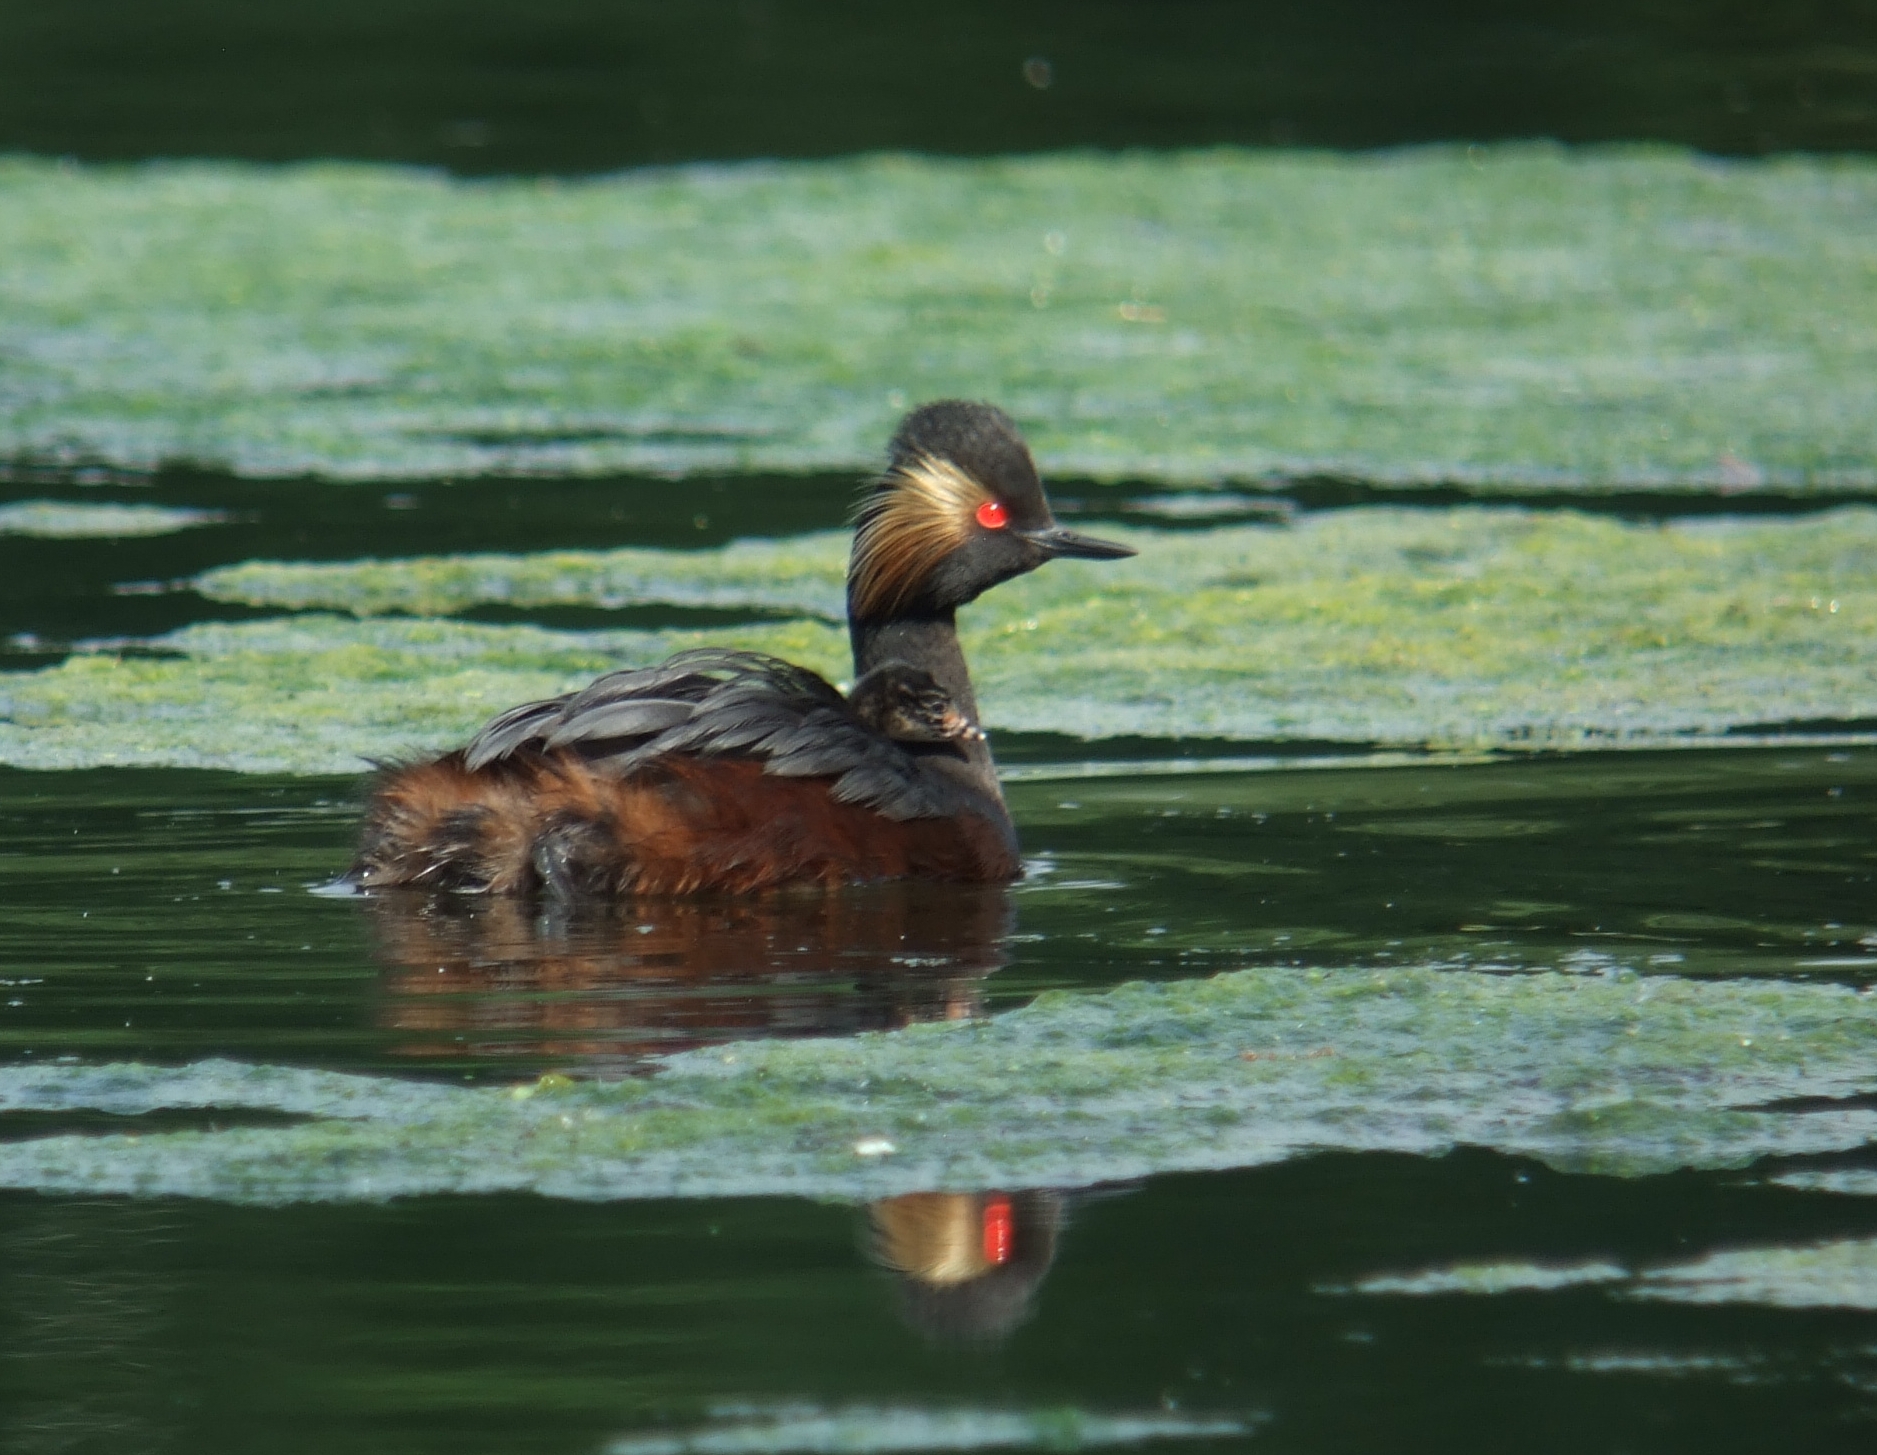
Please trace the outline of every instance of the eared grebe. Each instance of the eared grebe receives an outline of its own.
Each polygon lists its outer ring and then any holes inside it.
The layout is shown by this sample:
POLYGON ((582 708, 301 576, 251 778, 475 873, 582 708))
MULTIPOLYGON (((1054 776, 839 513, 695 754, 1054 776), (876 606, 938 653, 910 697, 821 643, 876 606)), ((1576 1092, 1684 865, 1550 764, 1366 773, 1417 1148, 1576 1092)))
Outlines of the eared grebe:
POLYGON ((572 695, 521 705, 495 717, 462 751, 387 770, 373 796, 350 880, 357 885, 577 898, 706 891, 747 892, 798 883, 833 884, 905 877, 996 883, 1017 877, 1017 847, 956 632, 955 610, 989 588, 1060 556, 1114 560, 1134 551, 1063 529, 1055 522, 1027 447, 1009 417, 985 404, 946 401, 921 407, 906 418, 889 446, 889 467, 859 507, 846 591, 857 689, 850 699, 810 671, 758 653, 711 649, 683 653, 656 667, 609 673, 572 695))

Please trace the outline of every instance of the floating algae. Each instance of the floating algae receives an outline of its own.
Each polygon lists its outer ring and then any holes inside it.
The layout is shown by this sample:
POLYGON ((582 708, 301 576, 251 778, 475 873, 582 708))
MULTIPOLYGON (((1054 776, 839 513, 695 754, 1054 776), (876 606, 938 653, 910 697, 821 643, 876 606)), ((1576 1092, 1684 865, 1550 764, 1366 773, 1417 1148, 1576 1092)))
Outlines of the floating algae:
POLYGON ((1038 1448, 1059 1451, 1174 1440, 1213 1440, 1247 1435, 1260 1420, 1244 1416, 1189 1415, 1160 1410, 1114 1414, 1067 1408, 1031 1410, 850 1406, 829 1408, 800 1403, 764 1406, 724 1405, 712 1410, 713 1419, 701 1427, 675 1432, 626 1436, 607 1445, 605 1455, 789 1455, 793 1452, 849 1452, 853 1455, 890 1455, 895 1452, 1038 1448))
POLYGON ((280 1072, 212 1062, 184 1068, 0 1068, 0 1103, 10 1110, 260 1108, 323 1118, 302 1125, 140 1135, 58 1136, 0 1146, 0 1185, 54 1192, 194 1196, 263 1203, 515 1190, 586 1199, 783 1193, 857 1200, 923 1189, 1083 1185, 1166 1172, 1267 1164, 1326 1149, 1434 1154, 1467 1144, 1613 1175, 1742 1166, 1760 1157, 1844 1151, 1877 1136, 1877 1112, 1857 1107, 1877 1068, 1877 996, 1830 985, 1616 976, 1502 975, 1409 968, 1387 971, 1255 970, 1087 995, 1052 993, 993 1021, 932 1023, 844 1040, 747 1042, 669 1058, 656 1077, 600 1085, 547 1076, 537 1087, 463 1089, 372 1077, 280 1072), (1764 1108, 1797 1095, 1847 1100, 1801 1116, 1764 1108))
POLYGON ((1736 1248, 1635 1271, 1611 1262, 1548 1264, 1510 1261, 1454 1264, 1410 1273, 1372 1276, 1348 1285, 1326 1286, 1318 1291, 1339 1294, 1413 1297, 1551 1292, 1590 1287, 1624 1298, 1700 1304, 1742 1303, 1784 1308, 1837 1308, 1877 1311, 1877 1239, 1847 1239, 1807 1245, 1736 1248))
POLYGON ((1806 1246, 1738 1248, 1718 1251, 1698 1260, 1652 1269, 1627 1292, 1633 1298, 1696 1304, 1748 1303, 1784 1308, 1838 1308, 1877 1312, 1877 1238, 1835 1240, 1806 1246))
POLYGON ((390 613, 445 615, 488 604, 528 607, 577 605, 616 608, 649 603, 781 611, 844 621, 844 581, 850 537, 845 531, 789 539, 734 541, 720 549, 684 551, 632 548, 604 551, 563 551, 516 555, 480 554, 383 561, 292 563, 254 561, 209 570, 190 584, 209 599, 264 607, 343 610, 362 616, 390 613))
POLYGON ((203 623, 160 637, 154 645, 183 655, 180 659, 81 654, 46 672, 18 675, 0 683, 0 759, 40 769, 121 764, 214 767, 260 772, 344 773, 362 771, 371 759, 394 757, 458 741, 493 713, 516 702, 566 691, 612 667, 649 664, 685 647, 725 640, 776 652, 837 675, 845 664, 845 637, 830 626, 802 623, 709 634, 629 631, 582 633, 399 619, 362 622, 305 617, 249 623, 203 623))
POLYGON ((227 519, 223 512, 185 508, 39 500, 11 502, 0 506, 0 533, 48 539, 111 539, 162 535, 227 519))
POLYGON ((0 168, 0 457, 142 466, 184 459, 252 474, 380 478, 480 473, 868 469, 906 401, 949 395, 997 398, 1024 422, 1046 467, 1087 476, 1201 483, 1323 472, 1386 484, 1869 489, 1877 478, 1877 162, 1860 158, 1720 162, 1658 147, 1582 150, 1526 144, 1346 156, 1261 150, 952 160, 899 157, 671 168, 582 182, 548 179, 464 182, 402 169, 332 164, 269 168, 207 163, 81 168, 18 158, 0 168))
MULTIPOLYGON (((1065 561, 990 592, 961 617, 986 722, 994 728, 1073 733, 1487 747, 1703 740, 1748 725, 1877 718, 1877 511, 1860 507, 1794 519, 1639 525, 1568 512, 1363 510, 1309 516, 1284 532, 1243 526, 1182 533, 1122 532, 1143 554, 1098 568, 1065 561)), ((263 606, 448 611, 491 602, 798 604, 817 618, 708 631, 573 633, 452 622, 314 617, 195 626, 156 640, 181 659, 75 658, 53 669, 8 677, 0 691, 0 760, 39 768, 134 762, 302 772, 352 772, 362 760, 446 745, 507 704, 572 687, 593 673, 709 642, 774 651, 840 680, 850 667, 844 633, 821 615, 838 602, 846 539, 830 533, 698 552, 652 550, 220 568, 197 583, 212 598, 263 606)))
POLYGON ((1799 1170, 1783 1174, 1771 1180, 1779 1185, 1807 1191, 1818 1191, 1848 1195, 1877 1198, 1877 1168, 1849 1168, 1834 1170, 1799 1170))
POLYGON ((1487 1295, 1545 1292, 1625 1281, 1630 1276, 1627 1268, 1605 1261, 1569 1263, 1542 1263, 1507 1261, 1456 1264, 1409 1273, 1373 1275, 1347 1285, 1323 1285, 1317 1291, 1334 1294, 1406 1296, 1487 1295))

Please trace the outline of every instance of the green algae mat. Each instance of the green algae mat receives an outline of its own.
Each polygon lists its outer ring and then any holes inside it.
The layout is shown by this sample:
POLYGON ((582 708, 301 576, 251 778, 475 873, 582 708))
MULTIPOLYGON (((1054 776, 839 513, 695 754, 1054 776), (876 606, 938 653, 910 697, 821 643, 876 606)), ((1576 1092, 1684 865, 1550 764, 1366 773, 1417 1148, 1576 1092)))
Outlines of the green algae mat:
POLYGON ((1236 151, 944 161, 885 156, 812 163, 697 166, 586 181, 456 181, 418 172, 338 164, 269 169, 201 163, 85 168, 21 159, 0 164, 0 458, 142 467, 187 460, 258 476, 437 477, 463 473, 867 469, 906 402, 953 394, 997 399, 1021 420, 1056 473, 1198 482, 1328 474, 1381 484, 1470 483, 1501 487, 1869 490, 1877 481, 1877 165, 1865 158, 1717 162, 1658 147, 1588 150, 1509 145, 1365 155, 1236 151))
POLYGON ((1877 1112, 1861 1105, 1877 1062, 1877 996, 1841 986, 1611 976, 1509 975, 1407 967, 1386 971, 1269 970, 1076 995, 1056 993, 990 1022, 942 1022, 846 1040, 740 1043, 665 1060, 654 1078, 593 1085, 550 1074, 534 1087, 472 1089, 221 1062, 171 1069, 119 1065, 0 1068, 0 1111, 261 1111, 308 1119, 290 1127, 43 1137, 0 1154, 0 1185, 66 1193, 190 1196, 266 1202, 520 1191, 584 1198, 792 1194, 860 1200, 933 1189, 1083 1185, 1171 1171, 1251 1166, 1327 1150, 1441 1154, 1463 1143, 1534 1158, 1554 1167, 1628 1175, 1744 1166, 1762 1157, 1855 1151, 1877 1134, 1877 1112), (1822 1106, 1800 1117, 1778 1107, 1801 1096, 1822 1106))
MULTIPOLYGON (((1142 549, 1136 560, 1093 566, 1062 562, 997 589, 964 613, 966 638, 989 726, 1097 738, 1129 736, 1483 748, 1661 744, 1797 723, 1850 725, 1877 717, 1877 511, 1857 506, 1810 516, 1640 524, 1578 514, 1469 507, 1447 510, 1364 510, 1302 516, 1295 526, 1118 532, 1142 549)), ((251 771, 352 772, 370 758, 444 747, 508 704, 570 689, 595 673, 710 641, 769 650, 841 679, 849 664, 841 615, 846 536, 830 533, 693 551, 638 549, 305 564, 256 562, 214 569, 183 585, 207 601, 304 614, 192 625, 144 644, 142 654, 83 652, 50 669, 0 678, 0 761, 41 768, 129 764, 231 767, 251 771), (573 607, 706 607, 760 618, 738 627, 578 632, 450 620, 446 614, 493 605, 528 611, 573 607)))
POLYGON ((162 535, 223 519, 217 512, 157 506, 138 506, 40 500, 11 502, 0 506, 0 533, 48 539, 122 538, 162 535))

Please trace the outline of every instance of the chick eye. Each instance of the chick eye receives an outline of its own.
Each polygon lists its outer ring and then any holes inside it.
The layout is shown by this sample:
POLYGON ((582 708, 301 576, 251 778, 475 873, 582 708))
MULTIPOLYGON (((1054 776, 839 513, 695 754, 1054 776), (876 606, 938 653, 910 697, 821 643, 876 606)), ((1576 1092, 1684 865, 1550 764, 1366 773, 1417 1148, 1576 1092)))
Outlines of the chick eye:
POLYGON ((1004 504, 995 500, 988 500, 979 506, 975 513, 975 518, 980 525, 988 529, 1002 529, 1008 524, 1008 511, 1004 504))

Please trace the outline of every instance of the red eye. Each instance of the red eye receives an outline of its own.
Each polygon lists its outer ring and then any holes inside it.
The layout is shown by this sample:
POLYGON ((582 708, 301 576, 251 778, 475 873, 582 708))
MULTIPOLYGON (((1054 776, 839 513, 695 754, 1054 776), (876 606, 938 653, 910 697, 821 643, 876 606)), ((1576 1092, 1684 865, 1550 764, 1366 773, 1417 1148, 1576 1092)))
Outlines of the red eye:
POLYGON ((975 517, 979 524, 988 529, 1002 529, 1008 524, 1008 511, 1004 504, 995 500, 988 500, 977 508, 975 517))

